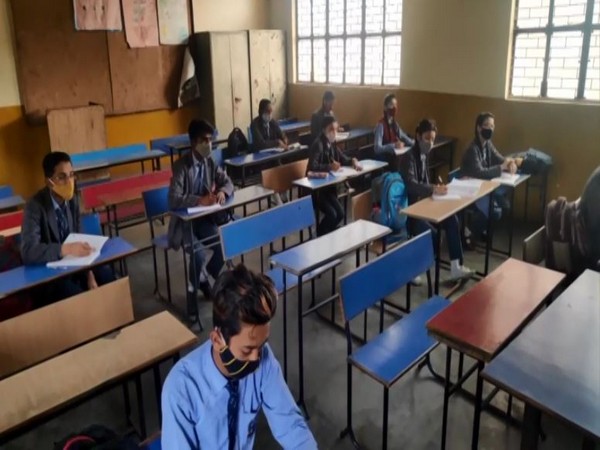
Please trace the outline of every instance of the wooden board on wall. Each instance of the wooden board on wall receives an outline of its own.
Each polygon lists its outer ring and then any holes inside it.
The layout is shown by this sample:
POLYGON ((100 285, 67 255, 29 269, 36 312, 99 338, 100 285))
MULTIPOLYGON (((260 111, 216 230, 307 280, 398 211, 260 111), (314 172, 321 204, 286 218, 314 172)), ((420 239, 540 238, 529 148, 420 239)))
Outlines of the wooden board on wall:
POLYGON ((50 141, 51 151, 63 151, 69 153, 78 153, 106 148, 106 136, 104 110, 103 106, 90 106, 75 108, 53 110, 48 113, 48 126, 50 141))
POLYGON ((177 107, 177 98, 182 69, 185 46, 164 46, 132 49, 127 46, 124 32, 110 32, 107 37, 113 97, 114 113, 118 114, 163 109, 173 109, 177 107))
POLYGON ((17 65, 21 98, 26 114, 33 119, 43 119, 49 109, 88 105, 90 102, 104 106, 107 113, 112 113, 112 97, 109 73, 106 32, 98 31, 77 32, 74 28, 73 3, 68 0, 11 0, 15 36, 17 65))

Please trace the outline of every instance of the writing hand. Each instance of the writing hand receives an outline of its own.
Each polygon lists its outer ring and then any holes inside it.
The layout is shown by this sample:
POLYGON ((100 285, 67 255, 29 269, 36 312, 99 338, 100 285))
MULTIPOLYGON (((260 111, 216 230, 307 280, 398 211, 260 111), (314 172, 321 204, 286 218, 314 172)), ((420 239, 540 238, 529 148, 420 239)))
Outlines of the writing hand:
POLYGON ((221 205, 223 205, 224 204, 226 200, 226 196, 224 192, 220 191, 216 194, 216 201, 221 205))

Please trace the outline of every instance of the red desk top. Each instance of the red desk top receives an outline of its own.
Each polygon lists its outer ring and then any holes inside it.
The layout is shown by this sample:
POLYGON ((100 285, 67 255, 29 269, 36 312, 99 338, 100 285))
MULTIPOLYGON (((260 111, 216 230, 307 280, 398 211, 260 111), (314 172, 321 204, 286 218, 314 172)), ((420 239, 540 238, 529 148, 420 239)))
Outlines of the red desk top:
POLYGON ((476 359, 488 362, 507 344, 516 336, 543 304, 546 298, 564 278, 564 274, 510 258, 489 275, 464 294, 452 304, 429 321, 427 325, 428 332, 439 341, 476 359))

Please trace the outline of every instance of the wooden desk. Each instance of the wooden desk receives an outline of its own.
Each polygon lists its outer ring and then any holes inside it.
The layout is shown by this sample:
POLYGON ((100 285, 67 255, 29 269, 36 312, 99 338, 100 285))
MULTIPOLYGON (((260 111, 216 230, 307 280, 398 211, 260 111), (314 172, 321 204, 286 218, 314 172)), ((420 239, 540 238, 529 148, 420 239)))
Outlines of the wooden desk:
MULTIPOLYGON (((427 327, 429 334, 447 346, 446 371, 442 436, 442 448, 444 448, 450 383, 451 349, 466 354, 477 360, 477 386, 475 398, 475 411, 472 447, 477 448, 483 381, 480 375, 485 363, 491 361, 493 357, 513 339, 542 307, 549 296, 564 278, 564 274, 510 258, 483 280, 478 283, 443 311, 428 322, 427 327)), ((466 379, 458 380, 455 386, 460 386, 466 379)), ((462 377, 462 367, 459 367, 459 377, 462 377)))
POLYGON ((0 230, 0 236, 6 238, 18 235, 21 233, 22 226, 18 226, 16 227, 15 227, 3 230, 0 230))
POLYGON ((355 251, 357 252, 357 267, 359 263, 358 253, 363 246, 367 246, 391 233, 391 229, 373 222, 362 220, 357 220, 328 234, 309 241, 277 254, 271 257, 270 261, 274 267, 281 267, 284 271, 283 303, 287 301, 287 272, 298 277, 297 289, 298 309, 298 341, 299 373, 299 395, 298 404, 306 411, 306 406, 304 400, 303 333, 303 317, 317 310, 323 303, 306 311, 303 310, 302 278, 310 272, 328 264, 355 251))
POLYGON ((293 185, 299 188, 301 188, 309 192, 316 191, 325 187, 339 184, 354 178, 357 178, 384 168, 388 165, 386 162, 366 159, 358 162, 362 166, 362 170, 350 176, 335 176, 330 173, 324 178, 310 178, 306 177, 293 181, 293 185))
POLYGON ((156 171, 160 170, 160 158, 165 154, 159 150, 140 150, 127 153, 123 152, 119 153, 110 153, 111 149, 105 151, 107 155, 102 155, 102 151, 94 152, 90 154, 84 153, 73 155, 73 170, 78 173, 129 164, 136 163, 141 163, 142 174, 144 172, 144 161, 152 161, 152 170, 156 171))
POLYGON ((482 377, 525 402, 525 422, 522 429, 522 450, 536 450, 538 441, 540 411, 562 420, 595 440, 600 440, 600 273, 587 270, 487 366, 482 373, 482 377))
POLYGON ((18 195, 13 195, 8 197, 0 198, 0 212, 17 209, 22 207, 25 203, 24 199, 18 195))
MULTIPOLYGON (((463 198, 456 200, 435 200, 431 197, 426 198, 417 202, 402 210, 402 212, 410 218, 426 221, 434 225, 437 229, 435 246, 436 250, 435 285, 435 293, 439 294, 440 251, 441 237, 441 223, 445 220, 459 213, 483 197, 489 196, 490 205, 492 200, 490 194, 501 185, 497 182, 491 181, 484 181, 481 186, 479 192, 475 197, 463 198)), ((483 276, 487 275, 489 268, 489 258, 492 236, 492 220, 490 215, 488 221, 488 237, 486 245, 485 262, 483 276)))

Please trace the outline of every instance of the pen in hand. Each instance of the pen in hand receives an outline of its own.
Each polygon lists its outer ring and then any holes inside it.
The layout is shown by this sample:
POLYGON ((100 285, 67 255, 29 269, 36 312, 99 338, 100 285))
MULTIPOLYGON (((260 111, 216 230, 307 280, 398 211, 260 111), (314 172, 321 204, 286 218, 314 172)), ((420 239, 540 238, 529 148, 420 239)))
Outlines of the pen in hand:
POLYGON ((441 176, 438 176, 438 180, 440 185, 443 185, 443 182, 441 176))

